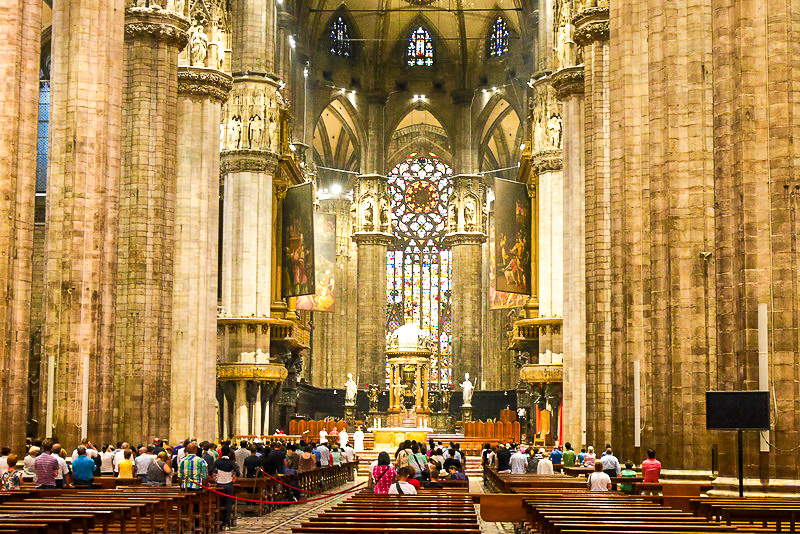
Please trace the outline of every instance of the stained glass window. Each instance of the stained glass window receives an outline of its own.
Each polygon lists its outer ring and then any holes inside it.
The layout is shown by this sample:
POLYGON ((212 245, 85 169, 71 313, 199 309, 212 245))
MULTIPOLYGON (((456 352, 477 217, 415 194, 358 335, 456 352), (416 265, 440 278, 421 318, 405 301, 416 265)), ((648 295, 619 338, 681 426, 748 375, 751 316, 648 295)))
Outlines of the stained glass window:
POLYGON ((48 54, 41 60, 40 75, 38 113, 37 152, 37 166, 36 193, 43 193, 46 191, 48 156, 49 132, 50 96, 50 54, 48 54))
POLYGON ((492 30, 489 37, 489 53, 490 57, 498 57, 508 53, 509 47, 509 34, 507 25, 504 19, 499 15, 495 20, 492 26, 492 30))
POLYGON ((447 202, 452 190, 452 170, 435 156, 420 156, 413 154, 389 172, 388 184, 393 216, 392 221, 396 244, 387 254, 387 285, 388 307, 387 333, 401 327, 409 317, 422 329, 429 332, 434 350, 431 369, 431 383, 440 386, 452 383, 451 318, 451 252, 443 244, 447 221, 447 202))
POLYGON ((330 37, 331 45, 330 52, 332 55, 336 55, 344 57, 350 57, 351 53, 351 44, 350 37, 347 25, 341 16, 332 23, 330 31, 330 37))
POLYGON ((407 58, 407 62, 408 66, 432 66, 434 57, 433 52, 433 43, 431 38, 429 32, 420 26, 412 32, 408 45, 407 58))

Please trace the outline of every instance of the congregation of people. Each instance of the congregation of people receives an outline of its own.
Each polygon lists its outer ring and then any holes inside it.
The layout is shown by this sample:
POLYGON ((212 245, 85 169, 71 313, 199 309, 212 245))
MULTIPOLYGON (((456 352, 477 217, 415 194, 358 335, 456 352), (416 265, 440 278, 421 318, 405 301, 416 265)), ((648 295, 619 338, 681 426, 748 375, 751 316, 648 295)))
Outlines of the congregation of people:
POLYGON ((377 458, 371 465, 369 470, 370 476, 369 482, 375 494, 417 494, 417 490, 424 488, 444 488, 443 479, 467 483, 468 479, 464 471, 465 457, 460 450, 459 444, 451 442, 448 448, 443 447, 441 442, 436 443, 432 440, 427 444, 407 439, 399 445, 392 458, 388 452, 380 452, 377 458))
MULTIPOLYGON (((555 471, 554 466, 569 468, 581 467, 595 470, 587 476, 587 488, 594 491, 609 491, 612 487, 611 477, 635 477, 639 474, 634 469, 634 464, 631 460, 624 463, 624 470, 609 444, 598 458, 593 446, 589 446, 576 452, 570 443, 565 443, 563 448, 556 445, 548 454, 544 447, 527 447, 521 444, 511 444, 494 446, 485 443, 482 453, 482 465, 494 469, 499 473, 552 475, 555 471)), ((644 482, 658 483, 662 463, 655 458, 656 452, 652 448, 647 450, 648 458, 642 461, 640 468, 644 482)), ((620 490, 625 491, 627 486, 623 484, 620 490)))

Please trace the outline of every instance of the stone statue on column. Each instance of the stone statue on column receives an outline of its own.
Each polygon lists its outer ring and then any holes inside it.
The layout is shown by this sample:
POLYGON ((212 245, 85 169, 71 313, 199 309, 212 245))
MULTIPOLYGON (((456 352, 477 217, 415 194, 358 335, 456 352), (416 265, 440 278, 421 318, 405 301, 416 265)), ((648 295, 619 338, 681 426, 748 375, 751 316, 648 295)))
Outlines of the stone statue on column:
POLYGON ((473 394, 474 388, 474 384, 470 380, 469 373, 465 373, 465 379, 461 386, 462 387, 463 407, 472 407, 471 402, 473 394))
POLYGON ((358 386, 355 380, 354 382, 352 373, 347 373, 347 380, 344 385, 345 389, 345 405, 354 405, 356 400, 356 395, 358 386))

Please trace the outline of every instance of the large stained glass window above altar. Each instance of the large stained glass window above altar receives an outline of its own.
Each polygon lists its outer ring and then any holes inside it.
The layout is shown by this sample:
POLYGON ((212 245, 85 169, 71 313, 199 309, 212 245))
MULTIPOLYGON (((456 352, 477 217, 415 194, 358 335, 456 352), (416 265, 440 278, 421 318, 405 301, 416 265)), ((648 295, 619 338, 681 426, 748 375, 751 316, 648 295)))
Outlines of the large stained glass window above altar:
POLYGON ((447 202, 452 190, 452 169, 431 153, 424 155, 412 154, 392 169, 388 176, 389 193, 393 215, 392 222, 395 244, 387 253, 387 288, 388 304, 387 333, 392 332, 406 323, 409 318, 430 336, 433 352, 431 370, 431 384, 435 387, 452 384, 451 317, 451 251, 442 244, 447 224, 447 202))

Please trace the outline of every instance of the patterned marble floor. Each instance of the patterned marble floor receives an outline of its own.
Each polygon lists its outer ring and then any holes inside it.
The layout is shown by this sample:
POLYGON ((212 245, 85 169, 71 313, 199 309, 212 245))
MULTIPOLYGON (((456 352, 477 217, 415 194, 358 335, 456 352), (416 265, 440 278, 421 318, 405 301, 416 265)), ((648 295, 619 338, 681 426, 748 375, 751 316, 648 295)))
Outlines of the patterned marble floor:
MULTIPOLYGON (((350 494, 344 494, 330 499, 295 505, 281 509, 261 517, 239 517, 236 526, 227 532, 234 534, 280 534, 289 533, 293 526, 298 526, 309 518, 348 498, 350 494)), ((514 534, 513 523, 490 523, 480 520, 481 532, 489 534, 514 534)), ((483 493, 484 489, 481 479, 470 478, 470 493, 483 493)), ((336 491, 350 488, 363 481, 365 477, 360 477, 354 482, 349 483, 336 491)))

